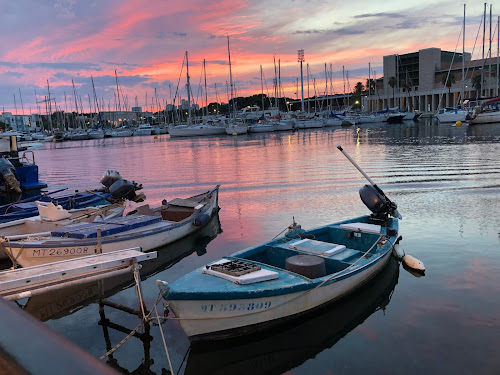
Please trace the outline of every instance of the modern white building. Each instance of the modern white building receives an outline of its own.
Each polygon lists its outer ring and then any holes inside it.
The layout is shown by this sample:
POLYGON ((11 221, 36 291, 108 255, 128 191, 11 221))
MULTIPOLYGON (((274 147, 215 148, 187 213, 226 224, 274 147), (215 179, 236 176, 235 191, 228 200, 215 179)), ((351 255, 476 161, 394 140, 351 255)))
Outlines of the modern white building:
POLYGON ((375 110, 380 110, 390 107, 398 107, 402 109, 417 110, 425 112, 435 112, 438 108, 459 106, 464 99, 474 99, 478 97, 491 97, 498 96, 497 58, 472 60, 470 53, 456 53, 442 50, 438 48, 429 48, 401 55, 389 55, 383 57, 383 78, 377 79, 376 92, 371 92, 371 97, 363 97, 363 106, 375 110), (481 87, 473 87, 476 82, 482 82, 481 87), (465 72, 463 81, 462 77, 462 66, 465 72), (444 85, 447 80, 450 84, 444 85), (464 94, 462 99, 462 90, 464 94))

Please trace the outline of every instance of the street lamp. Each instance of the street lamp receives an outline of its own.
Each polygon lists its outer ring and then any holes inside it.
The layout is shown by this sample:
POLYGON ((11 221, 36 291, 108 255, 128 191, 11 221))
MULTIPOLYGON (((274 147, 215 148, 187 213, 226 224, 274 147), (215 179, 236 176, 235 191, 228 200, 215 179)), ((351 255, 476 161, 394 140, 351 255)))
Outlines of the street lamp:
POLYGON ((304 54, 304 50, 302 49, 300 50, 298 50, 298 62, 300 62, 301 80, 301 88, 302 92, 301 99, 301 111, 304 112, 304 98, 303 79, 303 68, 302 70, 303 63, 305 60, 304 54))

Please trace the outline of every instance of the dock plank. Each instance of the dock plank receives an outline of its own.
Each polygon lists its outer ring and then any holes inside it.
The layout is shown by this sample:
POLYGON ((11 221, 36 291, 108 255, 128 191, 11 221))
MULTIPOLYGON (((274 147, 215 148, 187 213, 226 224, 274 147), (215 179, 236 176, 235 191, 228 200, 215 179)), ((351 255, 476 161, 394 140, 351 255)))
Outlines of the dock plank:
POLYGON ((85 277, 86 274, 95 273, 95 271, 109 269, 123 265, 126 266, 130 265, 130 261, 134 258, 139 262, 154 259, 158 256, 156 252, 151 252, 145 253, 140 251, 140 248, 134 248, 99 254, 91 255, 83 257, 35 266, 6 271, 0 273, 0 292, 4 292, 8 290, 47 283, 51 283, 59 281, 64 283, 64 279, 79 277, 85 277))

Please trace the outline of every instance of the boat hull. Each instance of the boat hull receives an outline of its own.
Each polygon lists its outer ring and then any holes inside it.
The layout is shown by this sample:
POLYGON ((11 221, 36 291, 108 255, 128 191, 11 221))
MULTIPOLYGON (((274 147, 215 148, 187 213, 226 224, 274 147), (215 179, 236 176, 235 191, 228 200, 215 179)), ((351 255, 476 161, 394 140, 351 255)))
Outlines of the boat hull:
POLYGON ((468 122, 472 125, 477 124, 496 123, 500 123, 500 111, 496 111, 494 112, 487 112, 479 113, 468 122))
POLYGON ((248 333, 257 329, 259 325, 267 325, 275 323, 285 318, 290 318, 294 316, 336 300, 356 290, 376 275, 385 267, 391 256, 391 252, 387 251, 383 256, 374 261, 374 264, 361 270, 353 270, 352 275, 335 281, 319 288, 313 288, 309 291, 254 299, 214 300, 181 300, 169 301, 169 305, 176 315, 181 317, 180 324, 191 340, 201 340, 223 338, 248 333))
POLYGON ((226 134, 226 127, 211 126, 191 127, 169 127, 169 133, 171 137, 182 137, 201 136, 205 136, 226 134))

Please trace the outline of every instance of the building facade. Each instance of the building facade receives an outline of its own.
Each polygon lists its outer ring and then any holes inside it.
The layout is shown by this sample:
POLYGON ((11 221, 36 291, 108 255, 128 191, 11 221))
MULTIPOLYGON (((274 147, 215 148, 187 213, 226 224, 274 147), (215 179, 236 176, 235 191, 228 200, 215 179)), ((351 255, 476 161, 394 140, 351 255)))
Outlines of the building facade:
POLYGON ((411 111, 436 112, 438 108, 460 106, 464 100, 476 100, 476 98, 495 97, 499 95, 498 66, 498 57, 471 61, 471 53, 456 53, 435 48, 428 48, 401 55, 389 55, 383 57, 383 78, 377 80, 376 93, 371 93, 370 97, 363 98, 363 107, 375 110, 397 107, 411 111), (461 74, 463 68, 465 75, 461 74))

